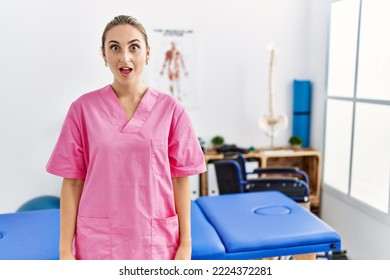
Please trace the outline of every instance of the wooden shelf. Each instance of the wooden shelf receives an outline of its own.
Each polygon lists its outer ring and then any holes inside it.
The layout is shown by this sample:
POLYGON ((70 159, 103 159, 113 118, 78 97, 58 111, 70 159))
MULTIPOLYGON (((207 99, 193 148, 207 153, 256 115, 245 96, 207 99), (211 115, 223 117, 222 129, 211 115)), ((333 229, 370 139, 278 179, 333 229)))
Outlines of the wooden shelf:
MULTIPOLYGON (((310 201, 312 211, 318 214, 320 204, 321 182, 321 153, 318 151, 310 149, 293 150, 280 148, 278 149, 257 149, 256 151, 243 154, 245 158, 259 161, 258 162, 260 167, 294 166, 306 172, 309 178, 310 197, 310 201)), ((200 175, 200 196, 208 195, 207 176, 207 172, 200 175)), ((205 155, 206 163, 207 164, 215 160, 221 159, 225 158, 223 154, 219 154, 212 150, 208 150, 205 155)))

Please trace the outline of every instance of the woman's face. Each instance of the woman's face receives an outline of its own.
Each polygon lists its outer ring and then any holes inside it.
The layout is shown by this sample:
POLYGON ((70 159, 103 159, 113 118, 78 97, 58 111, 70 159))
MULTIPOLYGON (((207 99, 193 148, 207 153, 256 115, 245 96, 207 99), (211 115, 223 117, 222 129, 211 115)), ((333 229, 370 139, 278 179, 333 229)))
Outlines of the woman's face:
POLYGON ((106 41, 104 42, 103 57, 105 61, 108 65, 114 76, 114 83, 118 83, 122 85, 127 85, 130 83, 140 81, 142 72, 145 66, 146 61, 149 57, 149 49, 146 45, 143 35, 138 29, 128 24, 124 24, 113 27, 106 33, 106 41))

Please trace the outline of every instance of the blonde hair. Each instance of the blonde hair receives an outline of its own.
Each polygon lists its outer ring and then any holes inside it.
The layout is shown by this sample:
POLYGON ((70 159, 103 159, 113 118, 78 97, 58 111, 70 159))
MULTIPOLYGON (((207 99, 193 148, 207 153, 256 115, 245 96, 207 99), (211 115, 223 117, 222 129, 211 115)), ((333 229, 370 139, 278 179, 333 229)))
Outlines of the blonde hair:
POLYGON ((124 24, 128 24, 134 27, 139 30, 142 34, 146 43, 146 46, 149 47, 148 38, 146 31, 143 25, 135 18, 131 16, 124 15, 120 15, 115 17, 114 17, 106 26, 103 32, 102 39, 102 44, 101 48, 103 52, 104 50, 104 44, 106 39, 106 35, 109 30, 114 27, 120 25, 124 24))

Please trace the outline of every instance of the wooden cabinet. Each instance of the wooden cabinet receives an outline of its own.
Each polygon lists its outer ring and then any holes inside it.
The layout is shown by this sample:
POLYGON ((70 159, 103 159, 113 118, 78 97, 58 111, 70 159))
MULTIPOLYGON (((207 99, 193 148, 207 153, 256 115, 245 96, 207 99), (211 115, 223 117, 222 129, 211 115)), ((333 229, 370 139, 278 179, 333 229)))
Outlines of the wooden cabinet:
MULTIPOLYGON (((274 150, 259 149, 254 152, 243 154, 246 158, 258 161, 260 167, 293 166, 297 167, 307 173, 309 178, 310 198, 311 211, 319 215, 321 184, 321 163, 322 161, 320 152, 315 150, 307 149, 303 149, 295 151, 291 150, 276 149, 274 150)), ((208 194, 207 177, 207 172, 200 175, 200 191, 199 189, 200 196, 204 196, 208 194)), ((219 154, 214 151, 207 151, 205 155, 206 161, 207 164, 215 160, 222 159, 224 158, 223 154, 219 154)))

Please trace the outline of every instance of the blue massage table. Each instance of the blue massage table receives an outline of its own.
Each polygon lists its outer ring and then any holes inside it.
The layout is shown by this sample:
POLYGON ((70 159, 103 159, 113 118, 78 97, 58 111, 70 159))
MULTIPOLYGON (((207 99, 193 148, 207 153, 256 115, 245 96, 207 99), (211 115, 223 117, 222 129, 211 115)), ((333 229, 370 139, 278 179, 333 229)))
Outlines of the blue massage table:
MULTIPOLYGON (((192 237, 193 249, 192 260, 252 259, 332 251, 340 251, 341 239, 337 232, 309 211, 281 193, 274 191, 262 192, 231 194, 216 196, 200 197, 192 202, 192 237)), ((12 213, 0 215, 0 259, 16 260, 21 259, 25 260, 34 259, 39 260, 58 259, 59 225, 59 209, 50 209, 12 213)))

